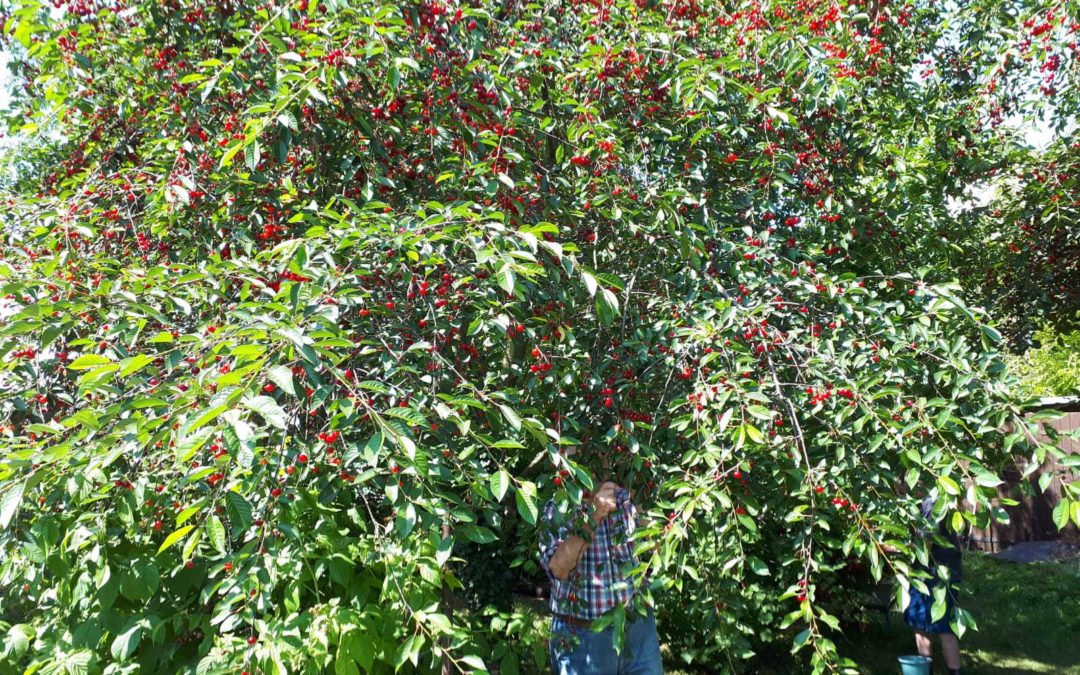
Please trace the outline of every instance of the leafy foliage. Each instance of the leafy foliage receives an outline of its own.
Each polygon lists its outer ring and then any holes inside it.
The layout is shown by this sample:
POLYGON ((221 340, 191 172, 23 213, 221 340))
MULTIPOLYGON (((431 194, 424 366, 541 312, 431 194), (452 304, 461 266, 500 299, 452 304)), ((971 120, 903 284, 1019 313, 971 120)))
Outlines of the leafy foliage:
POLYGON ((1016 374, 1019 380, 1019 391, 1026 395, 1043 397, 1080 395, 1080 331, 1059 336, 1047 327, 1034 335, 1039 345, 1028 350, 1021 356, 1013 356, 1009 358, 1009 366, 1016 374))
MULTIPOLYGON (((817 672, 841 661, 831 635, 841 626, 828 591, 853 563, 918 585, 912 562, 927 552, 907 539, 917 511, 897 485, 941 491, 952 528, 988 523, 998 468, 1014 454, 1055 451, 1031 444, 992 327, 939 263, 950 247, 937 231, 948 198, 999 159, 1000 136, 978 128, 977 81, 962 68, 918 86, 922 48, 935 44, 948 9, 876 3, 866 8, 783 1, 737 9, 686 2, 504 4, 139 2, 117 5, 74 0, 54 15, 35 2, 13 3, 4 31, 25 50, 26 87, 10 126, 30 135, 56 123, 60 149, 32 160, 40 180, 17 182, 4 208, 3 458, 0 462, 0 579, 7 660, 47 672, 379 672, 408 669, 531 670, 546 661, 542 632, 523 612, 456 601, 465 541, 535 578, 535 519, 544 499, 579 500, 603 471, 632 487, 649 518, 639 545, 675 654, 708 667, 751 656, 754 638, 787 639, 817 672)), ((1030 29, 1011 13, 978 14, 1000 32, 974 32, 978 59, 1005 34, 1030 29)), ((1068 25, 1058 13, 1047 36, 1060 40, 1068 25)))
POLYGON ((1080 201, 1080 183, 1076 180, 1080 165, 1080 141, 1073 135, 1051 145, 1045 152, 1022 150, 1013 153, 1010 169, 995 179, 995 197, 984 207, 975 209, 959 220, 958 228, 969 227, 966 247, 970 255, 958 257, 958 270, 975 297, 999 320, 999 326, 1009 339, 1012 351, 1020 353, 1043 340, 1037 333, 1045 328, 1065 335, 1080 329, 1080 231, 1076 226, 1080 201))

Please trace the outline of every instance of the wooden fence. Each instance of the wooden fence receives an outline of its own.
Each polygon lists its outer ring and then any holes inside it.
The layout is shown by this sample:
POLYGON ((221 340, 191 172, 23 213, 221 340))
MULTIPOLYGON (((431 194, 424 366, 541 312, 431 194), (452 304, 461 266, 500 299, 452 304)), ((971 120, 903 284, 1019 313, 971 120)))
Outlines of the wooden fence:
MULTIPOLYGON (((1080 479, 1080 472, 1075 468, 1062 465, 1056 457, 1047 456, 1046 460, 1025 479, 1021 477, 1029 465, 1027 460, 1019 460, 1001 476, 1006 481, 998 488, 1000 496, 1019 500, 1019 505, 1002 507, 1010 514, 1009 524, 993 523, 987 530, 974 530, 971 535, 972 547, 989 552, 997 552, 1017 542, 1054 540, 1063 537, 1080 538, 1080 532, 1073 524, 1060 531, 1053 520, 1053 512, 1061 497, 1063 484, 1080 479), (1020 490, 1021 482, 1028 482, 1032 495, 1024 497, 1020 490), (1045 491, 1039 485, 1044 476, 1050 476, 1045 491)), ((1039 425, 1048 425, 1060 432, 1080 429, 1080 398, 1070 399, 1046 399, 1042 407, 1065 411, 1065 416, 1039 425)), ((1058 446, 1069 455, 1080 455, 1080 441, 1063 437, 1058 440, 1058 446)), ((1040 442, 1049 440, 1043 432, 1038 435, 1040 442)))

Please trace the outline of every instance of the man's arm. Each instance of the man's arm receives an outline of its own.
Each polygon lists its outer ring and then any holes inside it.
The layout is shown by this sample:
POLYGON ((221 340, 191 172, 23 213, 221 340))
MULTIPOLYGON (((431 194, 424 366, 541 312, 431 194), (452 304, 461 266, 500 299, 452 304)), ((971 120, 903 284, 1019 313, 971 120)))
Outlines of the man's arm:
MULTIPOLYGON (((583 551, 590 543, 577 535, 568 535, 558 546, 548 562, 548 569, 553 576, 559 579, 565 580, 569 578, 570 574, 576 567, 583 551)), ((591 528, 587 526, 590 533, 597 526, 616 508, 615 497, 616 484, 606 481, 592 499, 593 511, 590 515, 591 528)))

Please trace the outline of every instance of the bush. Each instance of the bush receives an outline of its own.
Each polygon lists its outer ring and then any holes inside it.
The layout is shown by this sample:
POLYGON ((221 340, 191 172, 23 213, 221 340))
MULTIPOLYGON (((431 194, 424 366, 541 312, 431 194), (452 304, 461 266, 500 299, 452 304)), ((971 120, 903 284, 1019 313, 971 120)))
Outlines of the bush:
MULTIPOLYGON (((31 135, 53 123, 58 150, 26 157, 34 168, 3 203, 3 441, 0 475, 0 612, 12 621, 2 652, 12 667, 50 672, 362 672, 525 669, 544 661, 543 631, 496 592, 503 563, 536 577, 536 516, 545 500, 579 501, 604 465, 637 494, 645 517, 639 547, 651 594, 664 602, 665 636, 692 664, 714 669, 744 660, 756 644, 790 636, 803 670, 826 671, 836 665, 844 564, 859 559, 873 575, 914 583, 909 527, 918 512, 895 485, 930 485, 946 498, 945 516, 955 530, 990 522, 999 466, 1032 446, 987 314, 969 305, 939 256, 952 249, 937 231, 946 196, 993 166, 1001 136, 980 126, 983 87, 966 72, 998 65, 999 36, 1028 31, 1024 16, 963 8, 994 29, 972 32, 972 62, 943 68, 940 83, 913 88, 925 46, 937 44, 949 8, 892 6, 840 18, 838 6, 782 0, 765 12, 728 12, 720 3, 670 2, 448 4, 301 2, 278 5, 137 0, 120 6, 74 1, 55 14, 34 2, 14 3, 4 25, 24 75, 9 129, 31 135)), ((1007 98, 1027 68, 1017 59, 995 81, 1007 98)), ((1055 33, 1030 49, 1046 55, 1066 39, 1055 33)))
POLYGON ((1009 366, 1018 377, 1020 394, 1024 396, 1039 397, 1072 396, 1080 395, 1080 331, 1059 335, 1046 327, 1034 334, 1038 344, 1020 355, 1009 357, 1009 366))

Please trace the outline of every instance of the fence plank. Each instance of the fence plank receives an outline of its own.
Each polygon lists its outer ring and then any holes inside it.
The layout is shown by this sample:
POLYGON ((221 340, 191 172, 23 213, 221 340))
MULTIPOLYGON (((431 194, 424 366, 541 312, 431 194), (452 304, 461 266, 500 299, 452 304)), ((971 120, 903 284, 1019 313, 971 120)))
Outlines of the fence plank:
MULTIPOLYGON (((999 497, 1016 499, 1020 504, 1003 507, 1011 519, 1008 524, 991 523, 990 528, 973 530, 971 536, 973 544, 978 548, 990 552, 997 552, 1017 542, 1057 539, 1063 536, 1075 537, 1080 535, 1076 527, 1072 524, 1059 531, 1052 518, 1053 510, 1060 500, 1064 484, 1080 479, 1080 473, 1060 463, 1056 457, 1049 456, 1026 480, 1022 478, 1024 470, 1028 468, 1029 459, 1019 458, 1003 472, 1002 478, 1005 482, 998 488, 999 497), (1039 481, 1044 474, 1050 476, 1046 491, 1040 490, 1039 481), (1025 497, 1022 486, 1026 482, 1031 494, 1025 497)), ((1039 423, 1040 431, 1036 436, 1039 441, 1048 441, 1049 437, 1041 429, 1047 424, 1060 433, 1080 429, 1080 409, 1073 409, 1057 420, 1039 423)), ((1068 455, 1080 455, 1080 441, 1070 438, 1059 438, 1058 445, 1068 455)))

